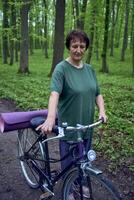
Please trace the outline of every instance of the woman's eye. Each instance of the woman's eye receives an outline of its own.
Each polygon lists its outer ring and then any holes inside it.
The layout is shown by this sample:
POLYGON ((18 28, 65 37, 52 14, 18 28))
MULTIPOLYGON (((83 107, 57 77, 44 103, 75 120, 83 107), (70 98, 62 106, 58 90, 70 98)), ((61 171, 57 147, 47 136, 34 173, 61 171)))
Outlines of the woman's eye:
POLYGON ((75 46, 71 46, 74 48, 78 48, 78 46, 74 45, 75 46))
POLYGON ((81 46, 75 45, 73 46, 72 44, 72 48, 73 48, 77 49, 78 47, 82 49, 86 48, 85 47, 84 45, 79 45, 81 46))
POLYGON ((82 45, 81 44, 80 48, 83 49, 86 47, 82 45))

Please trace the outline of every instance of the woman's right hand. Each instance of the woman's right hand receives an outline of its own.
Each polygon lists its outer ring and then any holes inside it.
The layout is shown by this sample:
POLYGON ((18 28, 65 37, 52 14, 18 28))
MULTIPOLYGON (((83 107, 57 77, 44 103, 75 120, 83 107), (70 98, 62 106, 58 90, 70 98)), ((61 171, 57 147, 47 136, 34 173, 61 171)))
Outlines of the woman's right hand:
POLYGON ((51 92, 49 100, 48 110, 48 114, 47 118, 43 124, 39 125, 36 129, 37 130, 41 130, 42 133, 48 133, 52 132, 52 128, 54 127, 55 123, 56 114, 58 102, 59 97, 59 93, 58 93, 54 91, 52 92, 51 92))
POLYGON ((41 130, 42 133, 48 133, 52 132, 52 128, 54 127, 55 123, 55 119, 51 118, 47 118, 43 124, 40 125, 36 128, 37 132, 39 130, 41 130))

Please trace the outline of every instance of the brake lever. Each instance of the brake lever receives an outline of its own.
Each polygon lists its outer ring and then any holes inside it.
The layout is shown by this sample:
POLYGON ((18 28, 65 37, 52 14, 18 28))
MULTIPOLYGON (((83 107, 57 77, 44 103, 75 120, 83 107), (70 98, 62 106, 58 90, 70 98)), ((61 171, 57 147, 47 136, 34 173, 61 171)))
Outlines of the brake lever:
POLYGON ((58 127, 58 132, 59 134, 57 136, 45 139, 42 143, 44 143, 48 141, 57 139, 62 138, 65 136, 64 133, 64 128, 60 127, 58 127))

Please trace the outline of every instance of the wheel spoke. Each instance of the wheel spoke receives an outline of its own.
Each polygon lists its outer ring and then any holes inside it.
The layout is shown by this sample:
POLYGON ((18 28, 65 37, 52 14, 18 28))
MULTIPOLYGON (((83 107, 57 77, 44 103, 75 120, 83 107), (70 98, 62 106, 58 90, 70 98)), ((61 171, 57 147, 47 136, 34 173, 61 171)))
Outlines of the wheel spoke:
POLYGON ((79 174, 77 169, 75 170, 71 170, 74 172, 72 173, 71 173, 67 176, 63 186, 63 200, 70 200, 68 199, 79 200, 121 200, 119 193, 117 191, 111 182, 101 176, 96 176, 94 173, 90 174, 90 171, 87 171, 85 175, 84 173, 84 176, 81 176, 81 181, 79 178, 79 174), (70 197, 71 194, 71 198, 70 197))
POLYGON ((43 151, 43 147, 41 142, 38 142, 37 139, 38 136, 37 135, 32 129, 26 129, 28 130, 19 131, 18 138, 18 151, 20 159, 21 168, 25 178, 29 185, 33 188, 37 188, 39 185, 39 175, 33 168, 30 162, 30 159, 35 160, 37 165, 42 168, 46 164, 43 162, 45 158, 45 152, 43 151), (36 142, 37 140, 37 143, 34 142, 36 142), (30 152, 29 150, 30 148, 30 152), (28 156, 29 154, 29 158, 28 156), (21 158, 22 156, 22 160, 21 158))

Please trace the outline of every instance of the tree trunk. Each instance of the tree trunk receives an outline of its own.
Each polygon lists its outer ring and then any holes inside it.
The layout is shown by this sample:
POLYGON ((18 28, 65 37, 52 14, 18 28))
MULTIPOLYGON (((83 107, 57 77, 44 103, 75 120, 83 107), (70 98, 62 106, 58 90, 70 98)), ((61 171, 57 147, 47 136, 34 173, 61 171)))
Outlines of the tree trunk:
POLYGON ((15 41, 15 61, 18 62, 18 58, 19 56, 18 55, 19 43, 18 41, 15 41))
POLYGON ((21 28, 21 36, 20 51, 20 66, 18 72, 21 73, 29 73, 28 62, 28 14, 30 3, 27 3, 27 0, 23 0, 23 4, 20 11, 21 28))
MULTIPOLYGON (((132 74, 134 77, 134 37, 133 35, 133 39, 132 52, 132 74)), ((133 34, 134 34, 134 33, 133 32, 133 34)))
POLYGON ((33 55, 33 45, 34 47, 33 42, 33 14, 32 11, 29 15, 29 45, 30 55, 33 55))
POLYGON ((16 27, 14 31, 15 31, 15 45, 14 43, 15 47, 15 61, 18 62, 18 56, 19 58, 18 54, 20 43, 20 38, 17 36, 21 35, 19 34, 20 30, 19 32, 20 23, 19 25, 16 19, 18 18, 18 14, 20 16, 18 13, 17 9, 16 8, 15 18, 16 16, 15 23, 15 27, 16 27))
POLYGON ((115 26, 115 0, 112 0, 112 19, 111 32, 111 38, 110 51, 110 56, 114 56, 114 40, 115 26))
POLYGON ((129 12, 129 0, 126 0, 126 6, 125 17, 125 21, 124 32, 123 41, 121 53, 121 61, 124 61, 125 59, 125 52, 127 47, 128 37, 128 26, 129 12))
POLYGON ((16 27, 16 13, 15 6, 15 2, 16 1, 12 0, 11 11, 11 24, 10 22, 11 26, 11 31, 12 35, 11 33, 10 44, 10 65, 13 65, 14 61, 14 56, 15 44, 14 46, 15 41, 15 37, 16 29, 15 31, 16 27))
POLYGON ((0 42, 0 57, 2 57, 2 50, 1 39, 0 42))
POLYGON ((98 31, 98 27, 96 25, 95 30, 95 50, 96 56, 96 60, 99 60, 99 44, 98 31))
POLYGON ((134 0, 133 0, 133 4, 132 15, 132 74, 134 78, 134 0))
POLYGON ((96 2, 91 2, 93 3, 92 8, 92 12, 90 24, 91 24, 90 31, 90 46, 88 52, 87 59, 87 63, 90 63, 92 55, 93 45, 94 38, 95 24, 96 18, 95 20, 96 12, 96 2))
POLYGON ((130 26, 131 24, 130 29, 130 42, 129 40, 130 44, 129 42, 130 50, 132 50, 133 46, 133 41, 134 27, 134 0, 132 2, 133 7, 132 5, 131 18, 131 22, 130 26))
POLYGON ((81 15, 79 21, 79 25, 81 30, 84 30, 85 18, 86 13, 87 1, 89 0, 83 0, 81 11, 81 15))
POLYGON ((72 15, 74 24, 73 25, 75 29, 76 26, 76 18, 75 9, 74 0, 72 0, 72 15))
POLYGON ((119 0, 118 2, 116 2, 117 7, 116 10, 115 22, 116 26, 115 31, 115 46, 114 44, 115 48, 119 48, 120 40, 120 36, 122 28, 123 17, 122 19, 122 16, 119 24, 119 11, 121 3, 119 0))
POLYGON ((39 15, 40 14, 36 15, 35 24, 35 35, 36 33, 35 42, 35 47, 36 49, 40 49, 41 48, 39 36, 40 36, 40 22, 39 15))
POLYGON ((84 29, 85 16, 86 12, 87 2, 89 0, 84 0, 81 2, 81 6, 79 5, 79 1, 77 0, 72 0, 73 10, 74 20, 75 24, 74 27, 75 27, 82 30, 84 29))
POLYGON ((76 17, 76 27, 79 28, 80 28, 80 23, 79 16, 80 18, 79 11, 79 7, 78 0, 74 0, 75 11, 76 17))
POLYGON ((47 3, 49 3, 45 0, 43 0, 45 8, 45 14, 44 21, 45 19, 44 26, 44 38, 45 36, 44 48, 45 58, 48 58, 48 40, 47 33, 48 35, 47 31, 48 27, 47 29, 47 23, 48 19, 47 21, 48 16, 47 18, 48 8, 47 3))
POLYGON ((54 41, 54 45, 53 58, 51 70, 49 76, 51 76, 56 64, 60 62, 63 58, 64 48, 64 29, 65 13, 65 0, 57 0, 56 3, 56 9, 55 26, 55 30, 54 41))
POLYGON ((3 31, 2 38, 3 46, 2 44, 3 50, 3 64, 7 64, 8 62, 8 53, 9 55, 8 50, 8 34, 7 29, 9 28, 8 19, 8 8, 9 10, 8 0, 3 0, 2 4, 3 2, 3 25, 2 23, 3 27, 3 31))
POLYGON ((119 48, 120 44, 121 36, 121 32, 123 23, 123 19, 122 16, 120 22, 119 26, 118 31, 116 35, 116 39, 115 46, 117 48, 119 48))
POLYGON ((108 73, 109 71, 109 69, 107 63, 107 50, 108 36, 109 22, 109 18, 110 4, 109 0, 106 0, 106 8, 105 17, 105 21, 104 36, 103 48, 102 55, 102 72, 108 73))

